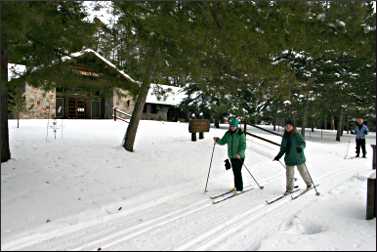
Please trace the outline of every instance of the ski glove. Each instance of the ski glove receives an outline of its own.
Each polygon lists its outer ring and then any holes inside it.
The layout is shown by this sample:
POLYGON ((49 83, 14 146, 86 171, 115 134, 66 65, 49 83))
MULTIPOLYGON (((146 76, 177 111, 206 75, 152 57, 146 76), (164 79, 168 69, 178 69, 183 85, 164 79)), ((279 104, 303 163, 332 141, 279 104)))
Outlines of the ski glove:
POLYGON ((225 169, 228 170, 231 168, 231 163, 230 165, 229 159, 227 159, 223 162, 225 162, 225 169))
POLYGON ((296 147, 296 151, 299 153, 303 152, 302 151, 302 148, 300 147, 296 147))

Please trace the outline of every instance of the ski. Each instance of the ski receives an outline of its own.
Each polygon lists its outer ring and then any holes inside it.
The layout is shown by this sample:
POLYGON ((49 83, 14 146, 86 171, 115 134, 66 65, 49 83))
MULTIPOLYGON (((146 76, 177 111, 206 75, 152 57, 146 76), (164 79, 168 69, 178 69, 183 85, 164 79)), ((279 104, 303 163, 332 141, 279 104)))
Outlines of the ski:
MULTIPOLYGON (((279 200, 284 198, 289 195, 290 195, 290 194, 286 195, 282 194, 270 200, 266 200, 266 202, 265 200, 266 204, 271 204, 279 200)), ((301 189, 298 188, 296 189, 294 189, 291 194, 297 192, 301 189)))
POLYGON ((215 199, 226 195, 231 193, 235 191, 235 189, 234 189, 227 191, 219 194, 210 196, 210 199, 215 199))
POLYGON ((254 188, 248 188, 244 190, 240 193, 235 193, 231 194, 228 196, 226 196, 228 194, 224 195, 227 197, 220 198, 222 199, 214 200, 213 199, 212 203, 215 204, 222 202, 226 200, 242 194, 251 190, 256 189, 254 188))
MULTIPOLYGON (((312 187, 311 188, 302 190, 301 192, 293 196, 294 195, 291 195, 291 199, 294 200, 300 197, 309 191, 315 188, 314 187, 314 186, 312 187)), ((320 185, 318 184, 316 185, 315 186, 317 187, 320 185)))

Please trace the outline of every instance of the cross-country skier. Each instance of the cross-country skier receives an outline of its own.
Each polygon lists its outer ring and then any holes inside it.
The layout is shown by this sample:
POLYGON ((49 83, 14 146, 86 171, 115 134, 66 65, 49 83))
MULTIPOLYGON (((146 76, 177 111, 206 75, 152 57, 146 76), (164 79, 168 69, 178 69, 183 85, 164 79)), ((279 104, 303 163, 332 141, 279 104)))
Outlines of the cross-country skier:
POLYGON ((305 141, 299 132, 297 131, 293 121, 291 120, 287 120, 284 134, 282 139, 280 151, 278 155, 272 160, 277 161, 285 154, 284 160, 286 165, 286 188, 285 195, 289 194, 293 191, 294 183, 294 168, 296 165, 298 169, 301 176, 307 185, 307 189, 311 188, 312 184, 310 177, 305 164, 306 160, 304 153, 305 141))
POLYGON ((354 131, 354 132, 356 136, 356 157, 359 157, 360 153, 360 147, 362 148, 363 156, 363 158, 366 158, 366 150, 365 143, 366 145, 365 137, 368 133, 368 128, 364 123, 364 122, 363 118, 357 118, 357 125, 354 131))
POLYGON ((239 121, 234 117, 229 118, 229 129, 224 135, 221 139, 217 137, 214 137, 214 141, 219 144, 223 145, 227 144, 228 150, 228 156, 231 161, 234 177, 234 181, 236 192, 239 193, 243 191, 243 183, 241 170, 245 159, 246 139, 245 135, 239 127, 239 121))

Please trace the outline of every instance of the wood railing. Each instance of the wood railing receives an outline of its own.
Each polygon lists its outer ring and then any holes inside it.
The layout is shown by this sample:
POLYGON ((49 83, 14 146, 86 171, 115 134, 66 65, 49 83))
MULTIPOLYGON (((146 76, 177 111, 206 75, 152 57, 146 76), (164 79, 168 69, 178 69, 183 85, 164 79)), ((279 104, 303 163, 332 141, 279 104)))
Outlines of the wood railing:
POLYGON ((125 112, 118 109, 116 108, 118 107, 114 107, 113 110, 113 115, 112 115, 115 122, 118 118, 118 120, 121 120, 127 123, 129 123, 129 120, 126 119, 129 119, 133 116, 130 114, 125 112))
POLYGON ((280 147, 280 144, 277 143, 262 137, 256 135, 248 132, 246 130, 245 134, 261 140, 269 143, 280 147))
POLYGON ((265 128, 252 124, 250 125, 249 123, 249 126, 254 127, 261 130, 269 133, 274 135, 282 137, 282 135, 273 131, 265 129, 265 128))

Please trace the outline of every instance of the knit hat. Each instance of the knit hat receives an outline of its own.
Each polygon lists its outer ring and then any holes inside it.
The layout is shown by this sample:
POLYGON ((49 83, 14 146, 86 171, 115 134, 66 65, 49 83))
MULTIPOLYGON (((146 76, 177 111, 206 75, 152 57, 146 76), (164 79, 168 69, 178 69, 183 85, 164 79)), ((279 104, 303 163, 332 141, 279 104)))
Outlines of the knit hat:
POLYGON ((288 125, 289 124, 293 126, 294 128, 295 126, 294 121, 291 119, 287 119, 285 125, 288 125))
POLYGON ((234 127, 238 127, 239 123, 238 119, 234 117, 230 117, 232 118, 229 118, 229 125, 234 127))

